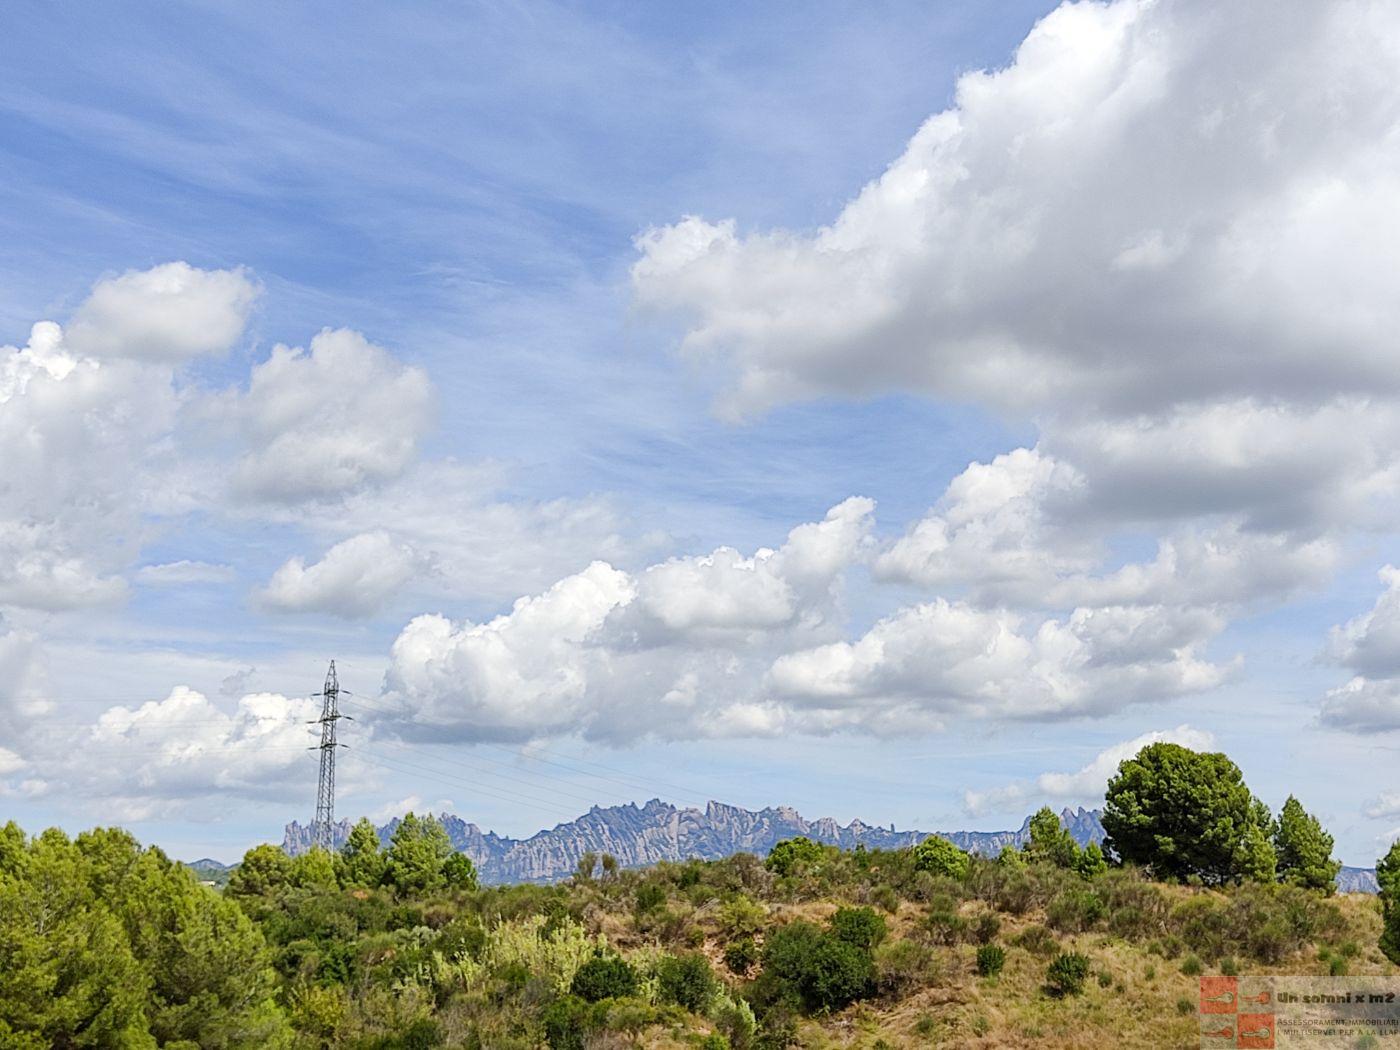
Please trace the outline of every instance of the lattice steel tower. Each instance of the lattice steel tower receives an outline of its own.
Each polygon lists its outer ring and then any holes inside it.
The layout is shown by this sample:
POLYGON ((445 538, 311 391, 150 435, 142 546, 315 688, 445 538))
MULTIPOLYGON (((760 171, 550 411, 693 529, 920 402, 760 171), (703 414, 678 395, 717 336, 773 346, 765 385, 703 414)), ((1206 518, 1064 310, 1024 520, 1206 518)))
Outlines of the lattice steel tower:
POLYGON ((333 849, 334 796, 335 790, 335 755, 338 745, 336 737, 338 720, 343 717, 338 710, 339 687, 335 664, 334 659, 330 663, 322 694, 323 704, 321 717, 312 724, 321 724, 321 741, 318 748, 311 748, 320 751, 320 765, 316 812, 312 827, 312 845, 329 851, 333 849))

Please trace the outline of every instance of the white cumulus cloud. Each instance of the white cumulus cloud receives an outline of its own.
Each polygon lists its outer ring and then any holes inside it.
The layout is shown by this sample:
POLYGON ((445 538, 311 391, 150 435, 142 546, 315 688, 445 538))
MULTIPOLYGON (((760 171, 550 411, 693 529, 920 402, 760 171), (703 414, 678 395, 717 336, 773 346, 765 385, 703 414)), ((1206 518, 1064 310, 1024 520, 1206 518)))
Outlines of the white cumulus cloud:
POLYGON ((721 359, 737 378, 726 404, 743 413, 797 397, 911 388, 1018 409, 1091 405, 1105 411, 1151 411, 1194 400, 1267 395, 1306 400, 1400 389, 1392 346, 1400 305, 1384 276, 1400 266, 1400 141, 1392 131, 1400 93, 1400 12, 1383 1, 1336 4, 1122 0, 1062 5, 1033 28, 1006 69, 962 75, 952 107, 929 118, 887 170, 817 232, 740 232, 733 222, 690 217, 640 236, 632 281, 639 301, 685 317, 687 353, 721 359), (1242 40, 1250 40, 1251 60, 1241 61, 1242 40))
POLYGON ((347 618, 365 617, 375 613, 421 570, 424 560, 408 547, 395 541, 386 531, 375 531, 354 536, 331 547, 320 560, 308 566, 302 557, 293 557, 278 568, 257 598, 266 607, 285 612, 319 612, 347 618))
POLYGON ((983 791, 967 791, 964 795, 965 808, 973 816, 1004 807, 1019 807, 1043 801, 1097 804, 1102 802, 1109 781, 1117 772, 1119 765, 1150 744, 1162 742, 1174 743, 1198 751, 1208 751, 1216 745, 1212 733, 1183 724, 1172 729, 1148 732, 1130 740, 1113 745, 1100 752, 1087 764, 1075 772, 1047 772, 1030 781, 1017 781, 1004 786, 983 791))
POLYGON ((241 335, 260 288, 244 270, 200 270, 184 262, 171 262, 143 271, 131 271, 98 282, 70 321, 67 335, 69 347, 78 354, 96 357, 120 357, 175 364, 196 356, 227 351, 241 335))
POLYGON ((1322 699, 1320 716, 1322 724, 1334 728, 1364 733, 1400 730, 1400 570, 1387 564, 1378 574, 1385 587, 1371 609, 1332 630, 1326 655, 1333 661, 1350 669, 1354 676, 1343 684, 1328 691, 1322 699))
POLYGON ((241 429, 248 449, 235 469, 234 480, 238 490, 261 500, 288 501, 333 497, 399 477, 416 456, 418 444, 433 422, 433 394, 425 371, 404 364, 354 331, 327 329, 312 338, 309 350, 278 345, 266 361, 254 367, 248 391, 230 400, 229 409, 241 429))

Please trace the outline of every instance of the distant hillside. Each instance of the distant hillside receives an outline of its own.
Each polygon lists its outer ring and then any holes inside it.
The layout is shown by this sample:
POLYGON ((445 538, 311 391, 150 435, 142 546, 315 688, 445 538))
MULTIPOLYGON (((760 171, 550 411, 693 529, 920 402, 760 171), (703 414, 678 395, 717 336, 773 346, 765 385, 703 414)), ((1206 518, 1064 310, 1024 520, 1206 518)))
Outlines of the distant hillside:
POLYGON ((193 871, 200 881, 220 887, 227 884, 229 876, 236 865, 227 865, 210 858, 203 858, 192 862, 184 862, 186 867, 193 871))
MULTIPOLYGON (((753 811, 712 801, 703 809, 679 808, 655 799, 640 807, 632 804, 603 808, 595 806, 579 818, 522 840, 498 836, 449 813, 439 815, 455 848, 471 857, 485 883, 550 882, 569 876, 584 852, 611 853, 623 867, 643 867, 663 860, 720 859, 741 851, 764 855, 780 840, 800 835, 850 850, 860 844, 870 848, 895 849, 911 846, 936 833, 969 851, 994 856, 1005 845, 1019 846, 1028 836, 1029 817, 1018 830, 933 832, 912 830, 900 831, 855 820, 845 826, 828 817, 810 821, 789 806, 753 811)), ((1104 839, 1098 811, 1064 809, 1061 820, 1081 844, 1104 839)), ((283 849, 294 856, 310 848, 310 828, 293 821, 285 830, 283 849)), ((398 823, 397 818, 378 828, 381 840, 387 843, 398 823)), ((339 822, 334 837, 337 845, 349 835, 350 821, 339 822)))

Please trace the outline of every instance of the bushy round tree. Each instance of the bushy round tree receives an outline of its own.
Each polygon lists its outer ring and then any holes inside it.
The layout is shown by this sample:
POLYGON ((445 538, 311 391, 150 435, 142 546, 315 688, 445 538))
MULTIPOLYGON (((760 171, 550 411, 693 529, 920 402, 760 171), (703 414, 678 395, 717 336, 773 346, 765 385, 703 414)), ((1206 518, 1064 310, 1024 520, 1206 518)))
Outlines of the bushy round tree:
POLYGON ((765 860, 765 868, 781 876, 786 876, 792 874, 801 868, 815 864, 825 856, 825 850, 821 845, 804 836, 799 836, 776 843, 765 860))
POLYGON ((658 966, 657 971, 659 995, 662 999, 697 1013, 703 1012, 721 987, 706 957, 698 953, 685 953, 665 957, 658 966))
POLYGON ((571 993, 589 1002, 595 1002, 607 998, 620 998, 635 995, 638 988, 638 979, 635 970, 623 959, 616 955, 599 954, 584 962, 576 972, 570 989, 571 993))
POLYGON ((887 925, 884 919, 870 907, 844 907, 838 909, 830 919, 830 928, 835 937, 856 947, 869 951, 881 942, 887 934, 887 925))
POLYGON ((961 879, 966 876, 970 862, 968 854, 947 840, 935 835, 924 840, 912 849, 915 870, 961 879))
POLYGON ((1210 885, 1252 879, 1271 882, 1274 876, 1274 850, 1268 838, 1269 810, 1251 794, 1238 767, 1225 754, 1197 752, 1176 744, 1162 742, 1146 746, 1136 756, 1121 763, 1116 776, 1109 783, 1102 821, 1108 834, 1107 846, 1123 861, 1143 865, 1159 877, 1185 879, 1194 875, 1210 885))
POLYGON ((800 920, 780 928, 768 936, 763 953, 764 980, 781 984, 810 1012, 838 1009, 873 994, 875 970, 870 952, 840 939, 835 934, 800 920))

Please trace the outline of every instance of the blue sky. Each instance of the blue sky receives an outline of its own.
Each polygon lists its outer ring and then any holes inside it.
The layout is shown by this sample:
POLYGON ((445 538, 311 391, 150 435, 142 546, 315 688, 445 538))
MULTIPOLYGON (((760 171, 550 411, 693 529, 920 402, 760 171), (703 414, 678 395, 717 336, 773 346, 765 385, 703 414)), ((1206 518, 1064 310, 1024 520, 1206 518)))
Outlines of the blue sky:
POLYGON ((299 754, 302 708, 333 656, 359 701, 340 780, 344 815, 431 805, 514 835, 570 818, 592 802, 713 799, 931 829, 1014 825, 1033 806, 1091 803, 1116 746, 1154 733, 1227 750, 1274 807, 1293 790, 1332 827, 1347 861, 1368 864, 1400 820, 1384 760, 1400 726, 1383 567, 1395 557, 1392 303, 1364 275, 1385 269, 1392 87, 1355 77, 1325 111, 1318 86, 1286 71, 1385 68, 1333 19, 1270 30, 1242 68, 1219 42, 1259 31, 1264 12, 1125 3, 1059 9, 1047 4, 563 5, 30 5, 8 13, 12 73, 0 87, 0 334, 19 376, 0 405, 0 446, 13 482, 0 490, 0 551, 25 570, 0 583, 4 810, 29 827, 123 821, 178 855, 232 857, 312 809, 315 756, 299 754), (65 326, 47 361, 98 363, 89 395, 41 361, 29 328, 43 319, 65 326), (190 304, 165 356, 152 351, 150 312, 190 304), (321 350, 310 341, 326 328, 360 333, 321 350), (225 313, 237 319, 227 338, 201 342, 225 313), (276 345, 308 348, 279 369, 276 345))

